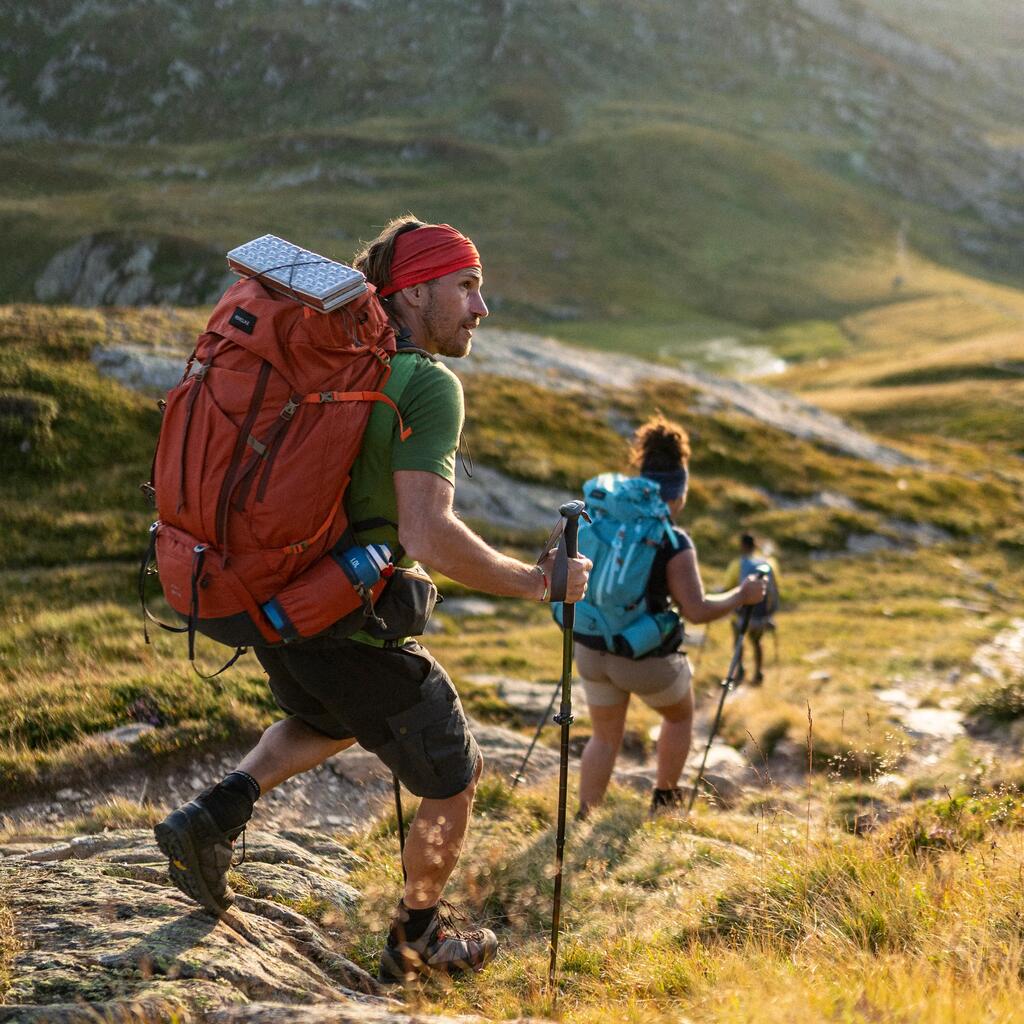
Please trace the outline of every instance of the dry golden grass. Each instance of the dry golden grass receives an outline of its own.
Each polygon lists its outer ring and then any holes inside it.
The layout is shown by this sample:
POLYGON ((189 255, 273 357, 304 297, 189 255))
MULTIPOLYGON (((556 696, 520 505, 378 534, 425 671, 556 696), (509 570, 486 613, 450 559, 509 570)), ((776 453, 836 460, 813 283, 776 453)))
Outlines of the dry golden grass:
MULTIPOLYGON (((777 807, 773 814, 711 812, 699 806, 693 818, 647 820, 642 797, 614 789, 607 804, 585 824, 569 823, 558 984, 557 1018, 571 1022, 702 1020, 723 1024, 778 1021, 1011 1022, 1022 994, 1024 896, 1018 881, 1024 841, 1015 793, 921 804, 866 838, 857 838, 777 807)), ((476 916, 498 930, 504 947, 497 961, 484 974, 412 992, 412 1007, 427 1012, 474 1012, 494 1020, 553 1012, 546 984, 553 867, 552 786, 513 794, 496 782, 483 785, 479 812, 459 876, 458 895, 476 916)), ((369 861, 358 881, 368 889, 365 905, 344 917, 349 935, 382 928, 399 879, 393 868, 393 820, 354 841, 369 861)), ((375 944, 360 939, 350 954, 371 964, 375 944)))

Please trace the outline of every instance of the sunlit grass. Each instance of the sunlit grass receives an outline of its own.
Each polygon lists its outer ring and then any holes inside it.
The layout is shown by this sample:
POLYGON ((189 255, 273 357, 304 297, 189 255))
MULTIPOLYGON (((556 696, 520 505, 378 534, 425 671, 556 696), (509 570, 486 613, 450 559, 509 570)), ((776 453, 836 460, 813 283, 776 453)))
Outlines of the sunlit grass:
MULTIPOLYGON (((781 550, 783 605, 777 635, 766 638, 766 684, 729 695, 720 736, 751 760, 748 787, 730 810, 700 802, 692 819, 647 820, 647 794, 613 786, 606 804, 584 824, 570 823, 558 997, 562 1020, 587 1022, 838 1020, 1011 1021, 1020 1006, 1021 953, 1019 765, 961 737, 924 762, 929 740, 910 737, 882 690, 901 690, 922 707, 966 706, 970 719, 1005 744, 1019 733, 1020 690, 1014 679, 979 686, 972 660, 977 649, 1005 629, 1024 580, 1020 471, 1006 450, 915 435, 912 450, 930 465, 892 471, 830 452, 723 410, 703 411, 690 391, 655 384, 635 394, 581 400, 570 428, 553 444, 548 425, 559 405, 543 388, 472 377, 466 382, 474 450, 481 461, 524 479, 570 488, 592 472, 624 464, 625 444, 618 428, 659 409, 686 422, 694 441, 693 490, 683 523, 697 542, 708 591, 722 590, 739 528, 753 527, 781 550), (911 547, 893 523, 926 524, 946 531, 933 547, 911 547), (901 548, 849 556, 850 538, 877 533, 901 548), (847 501, 812 504, 824 492, 847 501)), ((8 805, 31 793, 54 793, 70 776, 103 780, 140 764, 246 747, 277 714, 264 675, 251 656, 212 685, 190 672, 182 639, 156 631, 143 644, 131 553, 141 548, 147 514, 133 488, 146 475, 156 415, 146 401, 98 378, 87 356, 107 336, 145 342, 144 321, 133 312, 48 311, 27 307, 0 314, 8 385, 58 402, 27 464, 0 488, 0 800, 8 805), (103 733, 129 724, 152 727, 130 743, 111 743, 103 733), (110 418, 98 435, 90 427, 101 414, 110 418)), ((496 1020, 553 1012, 545 986, 556 795, 552 784, 515 790, 491 772, 480 786, 473 830, 452 895, 502 936, 503 953, 487 973, 414 994, 411 1005, 432 1012, 473 1012, 496 1020)), ((495 599, 495 615, 458 617, 441 606, 427 646, 449 669, 471 715, 529 733, 535 722, 478 676, 554 684, 561 668, 561 639, 545 606, 495 599)), ((365 897, 354 911, 309 902, 295 908, 339 934, 349 956, 372 971, 401 882, 393 811, 360 833, 342 838, 363 857, 350 881, 365 897)), ((905 373, 897 352, 911 330, 934 330, 953 307, 923 305, 857 325, 877 359, 871 373, 905 373)), ((700 714, 712 710, 733 647, 729 626, 719 621, 691 651, 700 714)), ((112 799, 66 826, 74 832, 150 826, 163 809, 112 799)), ((634 700, 626 727, 630 756, 650 751, 658 714, 634 700)), ((961 410, 937 384, 920 384, 915 397, 940 396, 927 429, 958 429, 961 410)), ((900 385, 872 386, 860 412, 885 417, 896 432, 901 410, 874 395, 905 395, 900 385)), ((960 335, 992 326, 984 305, 944 342, 958 358, 978 355, 960 335)), ((1005 426, 992 381, 973 381, 961 394, 1005 426)), ((160 328, 183 337, 195 326, 190 316, 167 311, 160 328)), ((220 648, 201 640, 200 666, 218 668, 220 648)), ((591 729, 581 700, 572 733, 578 745, 591 729)), ((0 992, 9 946, 0 915, 0 992)), ((808 324, 787 339, 801 345, 821 329, 808 324)), ((524 558, 528 538, 502 534, 524 558)), ((450 596, 466 590, 441 579, 450 596)))
MULTIPOLYGON (((873 1014, 904 1014, 909 1021, 1010 1021, 1020 994, 1024 948, 1019 925, 1023 909, 1018 866, 1024 850, 1019 807, 1013 793, 922 803, 864 839, 782 811, 766 816, 700 810, 690 821, 671 817, 649 821, 642 797, 614 789, 607 804, 585 824, 569 824, 558 976, 558 1015, 563 1021, 776 1021, 781 1010, 794 1021, 871 1020, 873 1014)), ((486 812, 478 815, 456 881, 456 897, 474 919, 496 929, 503 946, 497 960, 484 974, 425 986, 406 994, 420 1012, 473 1012, 495 1020, 553 1011, 546 987, 554 851, 551 823, 532 816, 531 805, 552 806, 553 786, 503 794, 496 807, 493 783, 486 812)), ((346 838, 369 861, 356 881, 368 889, 366 899, 340 922, 343 935, 381 934, 397 896, 398 880, 388 866, 395 856, 375 829, 346 838)), ((349 940, 348 954, 372 967, 377 946, 367 939, 349 940)))

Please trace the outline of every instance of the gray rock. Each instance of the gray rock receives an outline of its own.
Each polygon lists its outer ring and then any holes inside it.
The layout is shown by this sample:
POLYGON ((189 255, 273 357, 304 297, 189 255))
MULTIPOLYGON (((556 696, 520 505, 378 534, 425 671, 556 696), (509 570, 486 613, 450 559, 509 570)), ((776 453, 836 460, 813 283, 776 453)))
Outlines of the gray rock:
POLYGON ((111 744, 122 744, 129 745, 139 739, 142 735, 154 731, 155 727, 148 723, 133 723, 99 733, 93 734, 90 738, 94 741, 111 744))
POLYGON ((350 850, 342 843, 331 837, 310 829, 281 829, 279 835, 284 839, 319 857, 330 860, 334 866, 342 866, 349 868, 365 866, 365 860, 350 850))
POLYGON ((902 719, 903 726, 910 735, 925 738, 951 741, 965 734, 962 712, 952 709, 918 707, 905 712, 902 719))
MULTIPOLYGON (((473 469, 473 477, 468 477, 461 462, 457 466, 457 478, 454 504, 458 513, 464 517, 479 519, 503 528, 533 531, 550 529, 557 520, 559 506, 575 496, 567 492, 514 479, 495 469, 477 463, 473 469)), ((446 601, 439 610, 447 612, 450 601, 446 601)))
POLYGON ((448 598, 439 606, 438 610, 445 614, 458 617, 473 616, 495 616, 499 610, 498 602, 476 597, 461 597, 459 598, 448 598))
POLYGON ((357 891, 342 881, 322 873, 326 868, 316 871, 287 864, 274 864, 247 862, 238 868, 238 873, 255 888, 257 896, 277 900, 283 899, 294 904, 306 899, 323 900, 339 908, 348 908, 356 905, 360 897, 357 891))
POLYGON ((569 393, 593 392, 595 388, 611 390, 628 389, 648 380, 671 381, 695 389, 704 408, 728 408, 792 435, 884 466, 923 465, 902 451, 880 444, 826 411, 787 393, 694 370, 652 364, 636 357, 581 349, 549 338, 518 332, 481 328, 472 358, 451 364, 459 374, 486 373, 526 381, 569 393))
POLYGON ((92 361, 102 375, 116 380, 125 386, 134 390, 165 393, 182 378, 186 357, 176 352, 153 351, 129 347, 105 347, 97 346, 91 354, 92 361))
MULTIPOLYGON (((498 696, 525 716, 534 720, 548 708, 557 685, 552 682, 537 682, 490 674, 473 674, 466 676, 466 680, 477 685, 493 686, 498 696)), ((574 689, 574 704, 582 704, 583 698, 581 685, 577 680, 574 689)))
POLYGON ((215 253, 197 244, 192 246, 191 265, 178 280, 158 283, 157 270, 161 263, 180 267, 182 260, 181 242, 155 237, 137 238, 126 234, 109 233, 87 236, 54 254, 34 284, 36 298, 45 302, 61 301, 80 306, 156 304, 163 302, 188 305, 212 301, 222 291, 225 275, 215 253))
MULTIPOLYGON (((304 915, 257 900, 244 900, 218 922, 167 883, 165 870, 112 864, 101 858, 115 846, 129 856, 147 854, 153 839, 144 829, 99 836, 75 837, 62 848, 63 863, 7 861, 4 868, 5 891, 17 924, 19 943, 12 970, 13 986, 7 1000, 19 1010, 0 1019, 139 1019, 117 1008, 119 1000, 150 1003, 154 1019, 199 1019, 205 1009, 240 1001, 321 1004, 343 1008, 360 993, 375 994, 376 982, 343 955, 337 942, 304 915), (90 1017, 74 1018, 72 1004, 83 999, 91 1003, 90 1017)), ((310 867, 257 863, 244 866, 268 888, 281 893, 286 886, 297 899, 312 895, 350 906, 359 895, 335 876, 336 864, 306 853, 310 867)), ((295 845, 275 835, 263 836, 265 849, 291 852, 295 845)))

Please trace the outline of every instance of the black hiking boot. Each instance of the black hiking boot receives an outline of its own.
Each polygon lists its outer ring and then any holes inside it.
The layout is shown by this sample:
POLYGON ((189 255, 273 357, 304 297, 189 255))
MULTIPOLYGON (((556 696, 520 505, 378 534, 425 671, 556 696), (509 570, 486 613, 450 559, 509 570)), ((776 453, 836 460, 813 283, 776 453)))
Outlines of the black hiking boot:
POLYGON ((414 980, 416 976, 433 974, 452 975, 468 970, 479 971, 494 958, 498 947, 497 937, 491 930, 483 928, 458 928, 455 922, 469 920, 460 911, 447 901, 441 900, 433 919, 419 939, 409 941, 402 937, 400 924, 394 927, 381 956, 378 980, 385 984, 405 983, 414 980))
POLYGON ((678 787, 667 789, 653 789, 649 813, 652 817, 660 813, 674 810, 683 806, 684 798, 682 789, 678 787))
POLYGON ((169 859, 168 873, 171 881, 181 891, 199 903, 208 911, 219 916, 226 912, 234 900, 235 894, 228 884, 227 873, 232 864, 233 851, 232 844, 245 827, 226 833, 219 828, 210 813, 196 799, 173 811, 162 823, 155 825, 154 832, 158 846, 169 859))

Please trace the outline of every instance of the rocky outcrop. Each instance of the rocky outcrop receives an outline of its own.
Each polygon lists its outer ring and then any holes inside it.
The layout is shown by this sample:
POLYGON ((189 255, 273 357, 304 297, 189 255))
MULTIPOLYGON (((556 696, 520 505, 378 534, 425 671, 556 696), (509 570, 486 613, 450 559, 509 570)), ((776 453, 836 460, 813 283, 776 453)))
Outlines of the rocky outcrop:
MULTIPOLYGON (((46 1022, 50 1024, 90 1024, 94 1021, 196 1024, 350 1024, 413 1024, 420 1021, 469 1023, 477 1018, 428 1017, 404 1012, 395 996, 345 955, 354 938, 345 932, 345 913, 362 899, 349 878, 362 859, 329 833, 285 823, 290 816, 274 801, 263 800, 246 836, 245 853, 231 880, 238 894, 234 907, 218 921, 168 883, 165 860, 148 830, 120 830, 62 839, 44 834, 0 846, 0 901, 13 915, 16 949, 11 967, 12 986, 0 1011, 0 1022, 46 1022)), ((390 774, 372 754, 353 747, 316 772, 300 776, 275 791, 309 820, 310 792, 318 809, 345 795, 355 815, 347 824, 366 823, 391 800, 390 774)), ((473 725, 490 772, 507 775, 519 765, 527 740, 506 728, 473 725)), ((529 781, 552 774, 558 754, 539 746, 530 762, 529 781)))
POLYGON ((64 302, 79 306, 168 304, 191 305, 213 302, 234 276, 225 274, 219 255, 184 240, 155 237, 136 238, 117 234, 87 235, 53 256, 35 283, 35 296, 43 302, 64 302))
POLYGON ((884 466, 920 465, 919 461, 894 448, 880 444, 833 415, 787 393, 694 370, 658 365, 619 353, 608 353, 569 346, 550 338, 519 332, 489 329, 480 331, 472 357, 451 364, 460 374, 485 373, 523 380, 552 389, 574 393, 635 388, 645 381, 654 380, 681 384, 696 391, 699 404, 704 410, 723 409, 735 411, 804 440, 884 466))
POLYGON ((399 1001, 341 952, 352 938, 338 930, 341 912, 360 897, 345 881, 355 856, 332 837, 311 831, 261 832, 250 835, 245 862, 237 868, 235 905, 220 920, 204 912, 168 882, 165 861, 147 829, 83 836, 41 847, 40 840, 2 849, 0 884, 14 920, 18 948, 12 964, 13 985, 0 1012, 0 1022, 46 1022, 50 1024, 91 1024, 96 1021, 154 1024, 174 1019, 181 1024, 356 1024, 414 1024, 425 1021, 471 1024, 479 1018, 430 1017, 404 1012, 399 1001))
POLYGON ((328 836, 292 833, 292 839, 260 833, 251 837, 247 862, 238 868, 239 886, 255 895, 240 895, 233 910, 217 921, 168 883, 165 861, 148 830, 86 836, 22 852, 8 847, 1 867, 4 894, 13 916, 19 949, 12 964, 13 985, 0 1012, 0 1020, 69 1022, 103 1020, 244 1021, 266 1019, 272 1005, 274 1020, 410 1020, 382 998, 377 982, 340 952, 342 940, 290 905, 305 897, 320 908, 329 903, 343 909, 359 896, 344 882, 352 855, 328 836), (290 1008, 315 1006, 322 1012, 292 1015, 290 1008))

